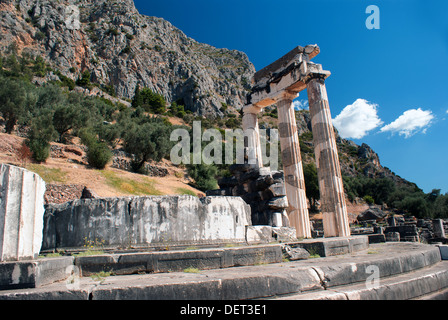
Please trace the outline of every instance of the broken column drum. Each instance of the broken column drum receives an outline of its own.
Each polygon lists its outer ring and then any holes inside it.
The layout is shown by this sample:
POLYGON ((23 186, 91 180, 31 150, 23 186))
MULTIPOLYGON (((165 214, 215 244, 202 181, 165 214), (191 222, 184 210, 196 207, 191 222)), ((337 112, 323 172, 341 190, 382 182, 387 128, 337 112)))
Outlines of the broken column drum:
POLYGON ((36 174, 25 169, 10 165, 0 164, 0 262, 7 261, 14 261, 37 258, 42 246, 44 205, 45 182, 36 174))
MULTIPOLYGON (((248 103, 243 109, 244 115, 260 113, 265 107, 276 104, 278 109, 280 141, 289 209, 289 218, 292 226, 296 228, 297 237, 310 238, 311 234, 304 179, 297 129, 292 101, 297 97, 300 91, 307 89, 312 120, 312 126, 314 141, 323 216, 324 233, 325 237, 349 236, 350 232, 338 155, 327 94, 325 86, 325 79, 330 75, 329 71, 323 70, 321 64, 316 64, 310 61, 321 51, 317 45, 303 47, 297 47, 278 60, 254 74, 252 93, 248 97, 248 103)), ((254 165, 262 166, 262 161, 253 161, 254 165)), ((259 150, 260 146, 254 145, 255 150, 259 150)), ((253 139, 252 144, 261 142, 253 139)))

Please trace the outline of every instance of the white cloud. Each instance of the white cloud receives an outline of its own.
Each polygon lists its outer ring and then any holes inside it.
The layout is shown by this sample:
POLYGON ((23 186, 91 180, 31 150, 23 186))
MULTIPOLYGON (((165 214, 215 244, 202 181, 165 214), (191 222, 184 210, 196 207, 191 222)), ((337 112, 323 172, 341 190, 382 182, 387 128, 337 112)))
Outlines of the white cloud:
POLYGON ((307 110, 309 107, 308 102, 307 100, 303 100, 295 99, 297 100, 293 100, 293 105, 295 110, 307 110))
POLYGON ((354 103, 345 107, 337 117, 333 119, 333 123, 342 138, 351 138, 360 139, 367 135, 368 132, 383 124, 383 123, 377 114, 377 104, 371 103, 363 99, 357 99, 354 103))
POLYGON ((406 111, 399 117, 391 123, 381 128, 380 132, 386 132, 399 133, 399 135, 403 135, 408 138, 420 131, 425 134, 427 129, 431 123, 434 118, 434 116, 430 110, 425 111, 420 108, 416 109, 411 109, 406 111))

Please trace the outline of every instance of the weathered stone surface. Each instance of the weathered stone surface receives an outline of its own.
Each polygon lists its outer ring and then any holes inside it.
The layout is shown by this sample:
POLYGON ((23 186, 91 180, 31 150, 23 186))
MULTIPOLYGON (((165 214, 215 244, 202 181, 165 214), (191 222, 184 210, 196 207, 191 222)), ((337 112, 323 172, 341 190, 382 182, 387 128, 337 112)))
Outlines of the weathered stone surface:
POLYGON ((329 105, 327 93, 324 80, 327 75, 318 73, 319 74, 310 74, 310 78, 307 84, 307 90, 311 116, 312 120, 313 135, 319 183, 319 188, 321 196, 321 204, 323 216, 324 232, 326 237, 350 236, 350 230, 345 200, 345 196, 340 165, 329 105))
POLYGON ((270 226, 248 226, 246 229, 246 241, 248 244, 269 243, 275 240, 272 236, 272 227, 270 226))
POLYGON ((268 189, 272 194, 273 197, 279 197, 286 196, 286 190, 284 184, 281 184, 278 183, 271 185, 268 189))
POLYGON ((282 253, 280 245, 268 245, 266 246, 254 246, 238 248, 207 249, 160 252, 131 253, 117 254, 109 254, 94 256, 80 256, 75 259, 75 265, 81 269, 81 275, 85 277, 103 271, 112 272, 116 275, 124 275, 140 273, 144 272, 149 273, 160 273, 181 271, 187 268, 197 268, 201 270, 228 268, 236 266, 244 266, 273 263, 277 263, 282 261, 282 253))
POLYGON ((249 207, 240 197, 206 197, 201 199, 191 196, 156 196, 154 197, 136 197, 78 200, 60 205, 50 205, 46 206, 43 249, 50 249, 72 247, 83 247, 87 241, 93 241, 97 239, 106 246, 126 248, 145 246, 162 243, 180 243, 241 242, 245 242, 245 227, 251 224, 249 207))
POLYGON ((384 234, 369 234, 368 236, 369 240, 369 244, 376 243, 381 243, 386 242, 386 238, 384 234))
POLYGON ((280 210, 287 209, 288 207, 288 201, 286 197, 275 197, 277 198, 273 198, 267 202, 267 206, 271 209, 276 210, 280 210))
POLYGON ((311 238, 311 233, 307 201, 305 190, 305 183, 301 157, 299 139, 297 133, 297 127, 294 109, 292 102, 297 95, 287 92, 282 92, 277 103, 278 107, 279 128, 281 129, 280 136, 280 141, 285 180, 285 186, 288 203, 288 214, 290 223, 296 230, 297 237, 311 238))
POLYGON ((35 258, 39 253, 41 248, 43 223, 45 183, 38 175, 25 169, 9 165, 1 164, 0 167, 0 261, 12 261, 35 258))
POLYGON ((276 241, 283 242, 297 241, 296 232, 295 233, 295 228, 289 227, 273 227, 272 229, 272 233, 273 237, 276 241))
POLYGON ((389 242, 399 242, 400 240, 400 233, 398 232, 387 232, 386 234, 385 232, 386 241, 389 242))
POLYGON ((286 227, 290 226, 289 220, 287 216, 285 218, 284 210, 288 205, 284 183, 283 172, 271 171, 269 167, 261 168, 255 167, 248 164, 236 164, 229 167, 234 176, 220 179, 218 183, 221 189, 208 191, 205 193, 209 196, 223 195, 224 196, 240 196, 251 208, 251 219, 253 225, 269 225, 277 227, 286 227))
POLYGON ((32 261, 4 262, 0 263, 0 290, 4 290, 28 288, 38 288, 48 284, 63 280, 69 277, 71 273, 67 272, 68 268, 72 267, 74 259, 73 257, 60 257, 56 258, 44 258, 32 261))
POLYGON ((433 226, 434 234, 436 238, 446 238, 446 236, 443 224, 443 220, 441 219, 434 219, 432 222, 433 226))
POLYGON ((359 221, 374 220, 378 221, 384 219, 384 218, 387 214, 380 209, 376 207, 371 207, 359 215, 358 214, 357 220, 359 221))
POLYGON ((306 250, 302 248, 298 247, 296 248, 292 248, 288 245, 284 245, 282 248, 284 256, 289 260, 292 261, 307 259, 310 257, 310 253, 306 250))

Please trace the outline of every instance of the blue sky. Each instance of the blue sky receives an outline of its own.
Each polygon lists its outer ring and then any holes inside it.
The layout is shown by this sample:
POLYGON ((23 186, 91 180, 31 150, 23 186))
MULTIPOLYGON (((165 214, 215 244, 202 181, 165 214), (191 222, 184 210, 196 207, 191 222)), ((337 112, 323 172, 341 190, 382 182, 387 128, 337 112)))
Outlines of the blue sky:
MULTIPOLYGON (((436 188, 448 193, 448 0, 280 0, 276 1, 230 0, 225 1, 211 0, 165 0, 151 1, 135 0, 136 7, 142 14, 164 18, 195 40, 221 48, 236 49, 245 52, 258 70, 279 58, 297 45, 318 44, 322 52, 312 60, 333 73, 326 83, 334 123, 342 135, 358 144, 367 143, 378 153, 382 164, 404 178, 415 183, 427 193, 436 188), (366 9, 370 4, 379 7, 380 29, 369 30, 366 26, 366 9)), ((306 105, 307 96, 304 90, 296 103, 306 105)))

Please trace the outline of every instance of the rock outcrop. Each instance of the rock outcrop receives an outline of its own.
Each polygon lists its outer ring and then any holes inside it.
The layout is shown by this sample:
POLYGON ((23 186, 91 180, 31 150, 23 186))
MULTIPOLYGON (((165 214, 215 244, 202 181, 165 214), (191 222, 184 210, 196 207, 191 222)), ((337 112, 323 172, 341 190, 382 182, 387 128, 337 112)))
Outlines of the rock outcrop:
MULTIPOLYGON (((218 49, 206 44, 202 44, 188 37, 181 31, 163 19, 139 14, 132 0, 95 0, 91 1, 71 0, 51 1, 47 0, 0 1, 0 50, 4 53, 11 49, 41 56, 64 75, 76 81, 85 70, 90 72, 92 81, 101 87, 112 86, 118 97, 132 98, 137 86, 146 87, 164 96, 168 102, 178 101, 188 109, 200 115, 215 116, 222 115, 222 108, 231 107, 239 109, 245 104, 246 98, 255 69, 244 53, 234 50, 218 49)), ((58 75, 50 74, 54 79, 58 75)))

